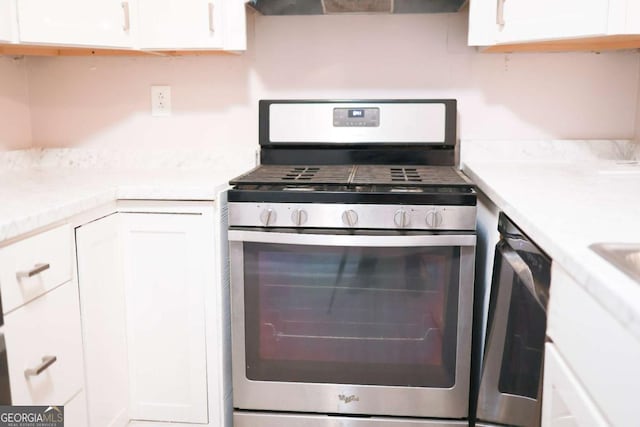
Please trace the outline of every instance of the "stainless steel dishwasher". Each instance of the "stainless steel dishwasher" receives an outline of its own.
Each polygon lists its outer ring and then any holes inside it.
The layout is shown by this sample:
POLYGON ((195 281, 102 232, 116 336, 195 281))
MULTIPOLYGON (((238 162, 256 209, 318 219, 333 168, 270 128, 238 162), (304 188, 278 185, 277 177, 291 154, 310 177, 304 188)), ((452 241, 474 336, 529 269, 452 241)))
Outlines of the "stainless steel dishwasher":
POLYGON ((547 303, 549 294, 551 259, 526 236, 504 213, 500 213, 498 227, 501 239, 496 246, 490 297, 487 330, 481 378, 478 395, 476 425, 492 425, 539 426, 540 419, 547 303))

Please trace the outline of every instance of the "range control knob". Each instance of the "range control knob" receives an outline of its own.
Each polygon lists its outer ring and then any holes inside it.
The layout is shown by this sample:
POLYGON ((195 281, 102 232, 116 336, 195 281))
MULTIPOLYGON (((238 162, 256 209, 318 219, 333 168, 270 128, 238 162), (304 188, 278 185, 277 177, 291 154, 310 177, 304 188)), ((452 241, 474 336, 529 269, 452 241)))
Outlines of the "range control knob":
POLYGON ((342 217, 343 224, 350 227, 354 227, 357 223, 358 221, 358 217, 357 213, 353 210, 347 210, 343 212, 342 217))
POLYGON ((291 215, 291 219, 294 224, 298 226, 300 226, 306 223, 308 218, 307 212, 303 209, 294 209, 291 215))
POLYGON ((409 226, 410 222, 410 215, 407 211, 403 209, 400 209, 395 212, 394 217, 394 222, 397 227, 402 228, 409 226))
POLYGON ((275 211, 271 208, 267 208, 262 210, 260 214, 260 219, 261 223, 265 226, 269 226, 275 223, 276 219, 277 216, 275 211))
POLYGON ((443 221, 443 217, 441 212, 436 210, 432 210, 426 213, 426 222, 427 226, 434 228, 437 228, 441 226, 443 221))

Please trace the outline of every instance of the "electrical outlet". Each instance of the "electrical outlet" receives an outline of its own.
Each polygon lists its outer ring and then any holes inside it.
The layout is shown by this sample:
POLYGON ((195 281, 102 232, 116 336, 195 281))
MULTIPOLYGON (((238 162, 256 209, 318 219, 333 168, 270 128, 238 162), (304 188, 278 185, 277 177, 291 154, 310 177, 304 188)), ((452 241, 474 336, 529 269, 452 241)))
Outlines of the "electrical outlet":
POLYGON ((167 85, 152 85, 151 88, 151 112, 152 116, 159 117, 165 117, 171 115, 171 87, 167 85))

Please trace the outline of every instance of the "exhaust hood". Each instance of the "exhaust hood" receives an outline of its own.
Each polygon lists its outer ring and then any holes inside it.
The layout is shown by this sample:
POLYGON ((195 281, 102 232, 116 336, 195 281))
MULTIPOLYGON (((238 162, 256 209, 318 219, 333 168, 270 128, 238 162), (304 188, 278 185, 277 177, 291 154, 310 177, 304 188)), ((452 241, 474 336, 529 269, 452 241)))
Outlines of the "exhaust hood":
POLYGON ((457 12, 467 0, 250 0, 248 4, 264 15, 311 15, 334 14, 368 14, 373 13, 377 14, 402 13, 444 13, 457 12))

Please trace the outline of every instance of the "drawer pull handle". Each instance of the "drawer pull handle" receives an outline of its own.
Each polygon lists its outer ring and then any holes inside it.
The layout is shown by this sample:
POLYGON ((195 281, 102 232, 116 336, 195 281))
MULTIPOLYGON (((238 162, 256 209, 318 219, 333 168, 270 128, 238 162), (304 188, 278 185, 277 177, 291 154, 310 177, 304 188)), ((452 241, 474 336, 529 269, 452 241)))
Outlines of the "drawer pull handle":
POLYGON ((47 264, 36 264, 31 270, 27 271, 17 272, 16 275, 18 279, 25 278, 29 278, 41 273, 46 270, 50 269, 50 264, 46 263, 47 264))
POLYGON ((26 377, 33 376, 37 376, 40 374, 57 361, 57 356, 43 356, 42 359, 42 363, 34 368, 26 369, 24 373, 26 377))

